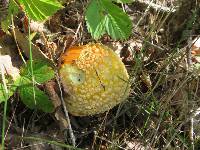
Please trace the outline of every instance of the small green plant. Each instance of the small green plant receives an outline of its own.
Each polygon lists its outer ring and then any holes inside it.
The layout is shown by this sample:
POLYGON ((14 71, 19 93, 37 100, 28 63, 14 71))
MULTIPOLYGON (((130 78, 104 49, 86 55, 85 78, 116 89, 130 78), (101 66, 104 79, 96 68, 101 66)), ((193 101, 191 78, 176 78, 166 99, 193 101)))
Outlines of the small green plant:
POLYGON ((46 19, 50 16, 52 16, 55 12, 63 7, 58 1, 54 0, 33 0, 29 1, 25 0, 10 0, 9 2, 8 13, 7 17, 1 22, 1 26, 4 31, 6 31, 11 23, 11 16, 17 14, 19 10, 25 11, 26 15, 32 19, 34 20, 41 21, 46 19))
POLYGON ((29 0, 31 1, 23 0, 19 0, 20 3, 23 7, 24 5, 24 9, 26 13, 26 15, 27 13, 29 17, 34 20, 44 20, 48 18, 48 17, 53 15, 56 11, 63 7, 58 1, 54 0, 29 0))
MULTIPOLYGON (((106 33, 111 36, 114 40, 118 40, 118 39, 122 40, 126 39, 130 36, 132 27, 132 24, 130 19, 128 15, 117 5, 112 2, 119 3, 129 3, 133 1, 129 0, 91 0, 88 5, 85 15, 86 24, 89 31, 94 39, 97 40, 103 35, 106 33)), ((62 8, 62 6, 58 1, 54 0, 33 0, 29 1, 25 0, 10 0, 7 17, 1 24, 2 30, 6 31, 11 23, 11 16, 16 14, 17 13, 19 9, 21 9, 32 19, 38 21, 44 20, 51 16, 58 10, 62 8)))
MULTIPOLYGON (((7 85, 8 85, 9 96, 10 96, 17 90, 19 93, 21 99, 25 105, 32 109, 36 108, 41 110, 45 112, 52 112, 53 110, 53 106, 47 95, 36 86, 39 85, 53 78, 54 78, 54 71, 50 65, 44 61, 38 60, 34 60, 32 64, 34 73, 34 87, 33 84, 32 77, 30 69, 30 62, 29 62, 24 66, 21 68, 20 72, 20 76, 14 81, 9 81, 7 85)), ((7 100, 6 98, 4 85, 0 83, 0 103, 7 100)))
MULTIPOLYGON (((94 39, 99 39, 103 34, 107 33, 115 40, 119 39, 123 40, 128 38, 129 37, 131 33, 132 27, 131 21, 127 14, 123 12, 121 8, 120 8, 109 0, 91 0, 86 11, 86 15, 85 17, 88 29, 94 39)), ((118 1, 120 0, 114 0, 114 2, 120 2, 124 3, 126 2, 130 2, 130 0, 124 0, 118 1)))

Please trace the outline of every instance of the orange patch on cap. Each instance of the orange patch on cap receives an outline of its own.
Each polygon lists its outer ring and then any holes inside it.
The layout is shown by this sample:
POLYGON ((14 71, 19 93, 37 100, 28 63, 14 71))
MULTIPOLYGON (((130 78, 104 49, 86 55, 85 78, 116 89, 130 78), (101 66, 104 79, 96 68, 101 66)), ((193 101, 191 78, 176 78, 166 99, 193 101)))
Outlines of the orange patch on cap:
POLYGON ((63 55, 61 59, 62 59, 62 64, 72 64, 76 61, 74 60, 77 60, 80 55, 81 51, 83 50, 83 46, 76 46, 69 48, 63 55))

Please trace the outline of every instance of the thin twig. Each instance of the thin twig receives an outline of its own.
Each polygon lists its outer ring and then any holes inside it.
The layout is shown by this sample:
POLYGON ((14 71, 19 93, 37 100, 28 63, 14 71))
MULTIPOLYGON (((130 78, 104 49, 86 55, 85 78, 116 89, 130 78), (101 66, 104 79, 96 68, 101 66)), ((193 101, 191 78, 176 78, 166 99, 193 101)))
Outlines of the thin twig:
POLYGON ((67 120, 68 124, 70 137, 72 142, 72 144, 75 148, 76 144, 76 141, 72 128, 70 121, 70 120, 67 108, 66 107, 65 102, 63 96, 62 90, 60 82, 60 79, 58 73, 56 73, 56 80, 58 84, 60 92, 60 96, 62 105, 64 110, 65 116, 67 120))
MULTIPOLYGON (((188 39, 188 45, 186 47, 187 53, 186 51, 187 57, 187 64, 188 70, 190 70, 192 65, 192 47, 198 39, 198 38, 194 41, 192 43, 192 38, 191 35, 188 39)), ((192 148, 192 150, 194 150, 194 117, 196 116, 192 117, 191 116, 190 125, 190 137, 192 148)), ((194 104, 193 103, 191 110, 190 110, 191 112, 195 110, 192 109, 194 108, 194 104)), ((190 88, 191 87, 191 83, 189 83, 190 88)))

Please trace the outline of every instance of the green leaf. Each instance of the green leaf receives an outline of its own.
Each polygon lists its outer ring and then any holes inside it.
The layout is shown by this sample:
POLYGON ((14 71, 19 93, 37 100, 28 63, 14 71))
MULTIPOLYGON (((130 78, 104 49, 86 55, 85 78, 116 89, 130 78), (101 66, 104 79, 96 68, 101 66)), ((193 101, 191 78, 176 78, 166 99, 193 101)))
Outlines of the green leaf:
POLYGON ((88 30, 91 34, 94 39, 99 39, 103 34, 107 32, 113 39, 117 40, 118 39, 122 39, 120 40, 126 39, 130 36, 132 27, 132 24, 130 19, 127 14, 123 12, 121 8, 111 2, 112 1, 106 0, 92 0, 88 7, 86 11, 86 15, 85 17, 88 30))
POLYGON ((55 12, 61 8, 62 8, 62 5, 56 0, 19 0, 20 4, 24 6, 25 10, 25 11, 31 19, 38 21, 40 20, 44 20, 48 18, 48 17, 53 15, 55 12))
POLYGON ((8 15, 7 15, 6 19, 1 22, 1 27, 5 33, 7 31, 11 23, 11 15, 13 15, 17 14, 19 10, 17 5, 15 1, 14 0, 10 0, 9 3, 8 11, 8 15))
POLYGON ((54 108, 52 103, 49 99, 47 95, 42 91, 36 87, 28 86, 22 86, 19 88, 19 92, 21 99, 25 105, 31 109, 39 109, 45 112, 49 112, 48 113, 53 111, 53 107, 54 108))
POLYGON ((132 3, 134 1, 132 0, 112 0, 113 2, 120 3, 132 3))
POLYGON ((27 76, 20 76, 17 80, 16 79, 14 83, 17 87, 28 86, 33 86, 33 83, 31 79, 26 77, 27 76))
POLYGON ((105 17, 103 13, 103 9, 100 3, 96 0, 92 0, 90 4, 87 9, 85 18, 86 20, 87 25, 88 29, 88 31, 93 35, 91 36, 95 39, 99 39, 105 32, 105 21, 106 21, 105 17))
MULTIPOLYGON (((40 84, 45 82, 53 78, 54 78, 54 71, 52 67, 46 62, 42 60, 33 60, 32 64, 33 70, 34 79, 37 83, 41 83, 40 84)), ((23 76, 31 80, 32 80, 31 71, 31 65, 30 60, 26 65, 26 66, 21 69, 20 72, 21 76, 23 76)))
POLYGON ((103 7, 104 7, 107 13, 107 15, 106 17, 108 18, 106 24, 106 29, 108 33, 112 38, 116 40, 117 39, 126 39, 130 36, 132 27, 131 21, 127 14, 126 14, 117 6, 106 0, 102 0, 103 7))
MULTIPOLYGON (((53 105, 46 94, 42 91, 33 85, 32 80, 30 68, 30 62, 27 62, 26 66, 24 67, 20 70, 21 76, 14 82, 16 86, 20 87, 18 88, 20 95, 21 99, 25 105, 32 109, 39 109, 45 112, 52 112, 53 110, 53 105)), ((37 83, 42 83, 51 79, 54 77, 54 72, 53 70, 47 62, 40 60, 34 60, 32 63, 34 78, 37 83)))
POLYGON ((1 83, 0 84, 0 103, 9 99, 10 97, 11 96, 12 96, 16 89, 16 86, 12 85, 8 86, 10 85, 7 85, 8 93, 8 95, 6 95, 6 93, 4 85, 1 83))

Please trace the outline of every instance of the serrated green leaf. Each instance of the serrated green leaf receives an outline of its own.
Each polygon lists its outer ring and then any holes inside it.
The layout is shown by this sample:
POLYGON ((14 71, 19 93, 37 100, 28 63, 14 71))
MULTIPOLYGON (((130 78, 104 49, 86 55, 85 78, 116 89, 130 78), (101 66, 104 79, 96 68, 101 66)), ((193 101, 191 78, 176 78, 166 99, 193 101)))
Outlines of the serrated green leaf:
MULTIPOLYGON (((30 68, 30 62, 27 62, 26 66, 21 68, 20 72, 21 76, 16 80, 15 80, 14 84, 20 88, 18 88, 20 95, 21 99, 25 105, 32 109, 39 109, 45 112, 52 112, 53 110, 53 105, 49 100, 48 96, 42 91, 33 85, 32 80, 32 78, 30 68)), ((38 83, 42 83, 47 81, 53 78, 54 76, 54 72, 52 68, 48 63, 42 60, 33 60, 32 64, 34 76, 35 81, 38 83)))
POLYGON ((48 18, 48 17, 52 15, 58 10, 63 7, 62 6, 57 0, 27 0, 29 1, 25 0, 19 0, 20 4, 22 4, 24 7, 25 11, 31 19, 38 21, 40 20, 44 20, 48 18))
POLYGON ((33 85, 32 80, 28 78, 25 76, 20 76, 15 82, 15 84, 20 88, 18 88, 21 99, 25 105, 31 109, 39 109, 45 112, 52 112, 53 110, 53 105, 46 94, 42 91, 36 87, 33 87, 33 85))
POLYGON ((25 76, 21 76, 16 80, 15 80, 14 84, 18 87, 27 86, 33 86, 33 83, 31 79, 25 76))
POLYGON ((107 13, 107 15, 106 17, 108 18, 106 24, 106 30, 111 37, 116 40, 117 39, 126 39, 130 36, 132 27, 131 21, 127 14, 126 14, 117 6, 106 0, 102 0, 103 7, 104 7, 107 13))
POLYGON ((12 85, 14 86, 10 85, 7 85, 8 93, 8 95, 6 95, 6 93, 4 85, 1 83, 0 84, 0 103, 4 101, 9 100, 7 99, 11 97, 9 96, 12 96, 16 89, 16 86, 12 85))
POLYGON ((86 17, 85 17, 88 29, 94 39, 99 39, 106 31, 113 39, 117 40, 118 39, 126 39, 130 36, 131 32, 132 24, 130 19, 127 14, 122 11, 122 9, 121 9, 110 1, 106 0, 92 0, 87 9, 86 13, 86 17))
POLYGON ((9 3, 8 11, 8 15, 7 15, 6 19, 1 22, 1 27, 4 32, 6 32, 8 29, 11 23, 11 15, 13 15, 17 14, 19 10, 17 5, 15 1, 14 0, 10 0, 9 3))
POLYGON ((40 90, 36 87, 33 88, 32 86, 22 86, 19 88, 19 92, 21 99, 25 105, 31 109, 39 109, 45 112, 52 112, 54 107, 53 106, 52 102, 50 101, 48 97, 44 92, 40 90))
MULTIPOLYGON (((40 84, 45 82, 53 78, 54 78, 54 71, 52 67, 46 62, 42 60, 33 60, 32 64, 33 70, 34 79, 37 83, 41 83, 40 84)), ((20 73, 22 77, 25 77, 31 80, 32 80, 31 71, 31 66, 29 61, 27 64, 27 65, 20 70, 20 73)))
POLYGON ((103 8, 102 8, 100 3, 96 0, 92 0, 87 9, 85 18, 86 20, 87 25, 89 32, 93 35, 91 36, 95 39, 99 39, 105 32, 105 17, 103 13, 103 8))
POLYGON ((120 3, 132 3, 134 1, 132 0, 112 0, 113 2, 120 3))

